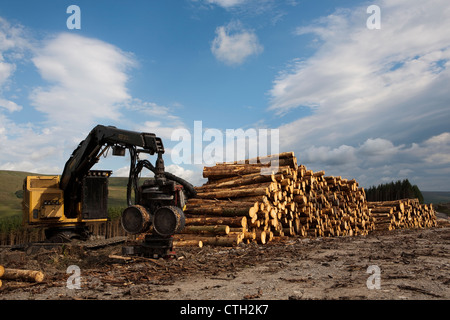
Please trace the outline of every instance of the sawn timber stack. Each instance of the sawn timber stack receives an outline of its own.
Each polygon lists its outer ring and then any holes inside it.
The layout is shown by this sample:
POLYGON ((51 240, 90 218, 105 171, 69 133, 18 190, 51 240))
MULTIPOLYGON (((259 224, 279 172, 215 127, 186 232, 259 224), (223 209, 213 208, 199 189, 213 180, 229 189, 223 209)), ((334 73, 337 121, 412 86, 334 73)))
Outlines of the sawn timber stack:
POLYGON ((373 202, 367 202, 372 214, 375 218, 376 230, 390 230, 406 228, 425 228, 437 226, 435 211, 432 204, 420 204, 418 199, 401 199, 401 200, 373 202))
MULTIPOLYGON (((255 241, 262 244, 292 236, 312 237, 327 236, 342 236, 365 235, 376 228, 386 225, 380 222, 380 215, 372 214, 375 204, 367 202, 364 189, 354 180, 344 179, 339 176, 326 176, 324 171, 313 172, 302 165, 298 165, 293 151, 279 154, 229 163, 219 163, 211 167, 204 167, 203 176, 209 180, 202 186, 196 187, 197 197, 189 200, 184 211, 186 215, 186 229, 180 234, 176 235, 174 240, 191 244, 232 246, 242 242, 247 243, 255 241)), ((427 207, 426 223, 418 223, 419 226, 433 226, 434 210, 427 207)), ((415 207, 410 213, 422 217, 425 207, 415 207)), ((402 224, 402 226, 414 227, 414 223, 402 224)))

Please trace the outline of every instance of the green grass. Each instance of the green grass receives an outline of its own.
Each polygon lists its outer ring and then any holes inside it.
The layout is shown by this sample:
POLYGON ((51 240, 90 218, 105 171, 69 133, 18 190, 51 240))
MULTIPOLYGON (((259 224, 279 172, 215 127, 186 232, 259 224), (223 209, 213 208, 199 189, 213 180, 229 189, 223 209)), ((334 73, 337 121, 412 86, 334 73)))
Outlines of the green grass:
POLYGON ((22 218, 20 214, 19 215, 11 216, 0 218, 0 233, 6 233, 12 230, 16 230, 22 228, 22 218))

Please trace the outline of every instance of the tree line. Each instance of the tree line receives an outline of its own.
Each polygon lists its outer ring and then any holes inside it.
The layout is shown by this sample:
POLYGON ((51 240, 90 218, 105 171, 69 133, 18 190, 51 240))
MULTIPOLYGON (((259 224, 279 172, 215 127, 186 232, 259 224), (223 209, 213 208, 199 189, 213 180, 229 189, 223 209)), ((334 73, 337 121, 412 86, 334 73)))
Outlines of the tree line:
POLYGON ((418 198, 420 203, 424 203, 424 199, 422 194, 419 188, 415 185, 411 185, 407 178, 403 180, 399 180, 395 182, 392 182, 371 187, 366 190, 366 197, 368 201, 389 201, 402 199, 409 198, 418 198))

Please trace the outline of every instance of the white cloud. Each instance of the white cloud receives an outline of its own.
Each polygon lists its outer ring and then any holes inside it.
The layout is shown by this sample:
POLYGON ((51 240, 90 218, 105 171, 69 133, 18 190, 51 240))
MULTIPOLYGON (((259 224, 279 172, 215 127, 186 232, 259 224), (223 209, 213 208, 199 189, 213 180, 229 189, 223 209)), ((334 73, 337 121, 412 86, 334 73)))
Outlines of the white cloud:
POLYGON ((29 40, 25 38, 23 27, 19 25, 13 26, 0 16, 0 108, 4 108, 10 112, 20 111, 23 108, 15 102, 4 97, 5 93, 9 91, 9 83, 16 69, 16 61, 23 57, 23 52, 30 48, 29 40))
POLYGON ((50 174, 56 174, 54 175, 60 174, 60 170, 61 170, 59 166, 54 166, 38 165, 37 167, 36 163, 31 161, 24 160, 22 161, 13 161, 7 162, 0 164, 0 170, 22 171, 34 173, 39 174, 45 173, 50 174))
POLYGON ((234 21, 225 26, 221 26, 216 29, 216 36, 211 45, 211 51, 217 59, 228 65, 240 65, 250 56, 259 54, 263 51, 263 47, 259 42, 257 35, 253 31, 245 29, 240 22, 234 21))
POLYGON ((118 169, 113 172, 113 176, 118 177, 127 177, 129 176, 129 172, 130 168, 129 166, 125 166, 118 169))
POLYGON ((126 84, 128 77, 127 71, 134 63, 130 55, 111 45, 102 41, 73 34, 64 33, 42 42, 29 40, 21 27, 12 26, 3 19, 0 19, 0 63, 2 56, 9 58, 9 73, 1 78, 0 89, 0 141, 2 142, 0 156, 0 169, 29 171, 41 173, 60 173, 71 153, 97 122, 103 123, 104 119, 112 120, 120 118, 123 103, 131 98, 127 91, 126 84), (32 60, 43 79, 49 82, 49 86, 35 87, 30 96, 31 105, 42 113, 44 122, 28 123, 20 116, 20 112, 29 112, 30 107, 25 108, 8 99, 1 96, 2 83, 4 90, 16 68, 21 67, 32 60), (15 122, 1 112, 3 110, 19 113, 19 119, 23 122, 15 122))
POLYGON ((181 122, 175 123, 171 122, 153 121, 146 121, 141 125, 137 126, 136 130, 144 132, 153 133, 155 134, 163 140, 163 143, 170 140, 172 135, 173 131, 180 128, 184 128, 184 126, 181 122))
POLYGON ((184 179, 187 180, 191 179, 193 176, 194 172, 191 170, 184 169, 184 168, 180 166, 175 164, 172 164, 165 167, 166 171, 171 173, 184 179))
POLYGON ((282 8, 285 3, 290 6, 296 5, 293 1, 287 0, 288 1, 270 0, 190 0, 198 3, 201 8, 213 8, 217 6, 226 10, 237 16, 242 16, 246 17, 267 14, 268 19, 266 20, 274 24, 282 18, 286 13, 285 9, 282 8))
POLYGON ((12 74, 14 72, 15 68, 14 64, 3 62, 3 58, 1 55, 1 51, 0 54, 0 86, 3 85, 12 74))
POLYGON ((83 125, 90 126, 97 118, 117 120, 120 115, 120 105, 131 98, 126 87, 128 76, 126 72, 135 63, 130 55, 112 45, 102 41, 73 34, 63 33, 47 41, 32 60, 43 78, 52 84, 48 87, 40 87, 35 89, 31 95, 32 104, 39 111, 45 114, 49 122, 77 126, 83 125))
MULTIPOLYGON (((147 102, 131 96, 128 91, 127 82, 130 76, 129 71, 137 65, 131 53, 124 52, 119 48, 103 41, 74 34, 64 33, 55 35, 43 41, 29 38, 29 34, 20 26, 13 26, 0 17, 0 169, 17 170, 56 174, 61 173, 64 164, 81 140, 85 138, 91 129, 98 123, 116 125, 120 128, 139 131, 139 124, 128 115, 139 117, 144 124, 146 118, 155 119, 159 129, 163 120, 166 127, 182 125, 182 121, 172 114, 172 110, 153 102, 147 102), (24 112, 34 111, 32 107, 19 105, 3 94, 8 88, 17 69, 30 66, 32 62, 44 81, 37 87, 33 88, 29 97, 31 105, 42 114, 39 120, 27 122, 24 112), (13 112, 19 115, 14 118, 9 114, 13 112)), ((162 131, 162 135, 170 136, 170 132, 162 131)), ((149 127, 143 126, 148 131, 149 127)), ((154 128, 150 122, 149 126, 154 128)))
POLYGON ((195 186, 199 186, 205 183, 206 180, 202 178, 202 177, 201 173, 193 171, 193 170, 186 169, 180 166, 175 164, 170 164, 172 165, 167 165, 165 168, 166 172, 172 173, 173 174, 187 181, 193 185, 195 186))
POLYGON ((128 110, 140 112, 140 113, 145 114, 149 116, 159 117, 163 117, 170 116, 170 108, 158 104, 153 102, 142 101, 142 100, 137 98, 133 98, 126 102, 125 106, 128 110))
MULTIPOLYGON (((182 104, 176 102, 170 107, 160 105, 154 102, 143 101, 138 98, 132 98, 124 103, 125 109, 126 107, 128 113, 131 111, 139 114, 141 118, 149 117, 153 121, 145 121, 143 125, 133 125, 138 130, 147 129, 149 128, 154 131, 157 128, 161 128, 161 123, 165 123, 163 127, 168 128, 172 128, 171 131, 177 128, 184 127, 184 124, 180 117, 175 115, 174 109, 178 109, 183 107, 182 104)), ((170 133, 168 136, 166 129, 164 137, 170 137, 170 133)))
MULTIPOLYGON (((297 150, 300 158, 326 162, 327 158, 343 156, 338 152, 344 146, 351 146, 348 157, 354 153, 362 160, 350 162, 357 166, 346 172, 366 176, 368 182, 378 180, 381 171, 368 169, 379 168, 383 163, 397 169, 388 176, 393 177, 402 169, 414 170, 414 174, 426 167, 425 162, 443 164, 448 162, 448 157, 436 148, 430 148, 427 139, 447 131, 450 117, 450 92, 447 87, 450 82, 450 23, 450 6, 448 1, 440 0, 432 2, 394 0, 380 2, 382 22, 380 30, 369 30, 366 26, 366 7, 358 7, 351 9, 340 9, 308 26, 298 27, 295 37, 311 34, 317 50, 310 58, 293 60, 288 68, 279 73, 270 91, 270 110, 280 116, 290 115, 298 107, 311 108, 312 114, 294 120, 280 127, 281 150, 297 150), (416 148, 419 153, 407 153, 406 150, 416 148), (405 168, 397 168, 395 161, 400 161, 405 168), (423 150, 432 151, 431 155, 422 154, 423 150)), ((439 188, 449 188, 442 182, 439 188)), ((430 176, 426 181, 435 178, 430 176)))
MULTIPOLYGON (((175 164, 165 165, 165 171, 173 174, 187 181, 195 186, 202 185, 206 180, 202 178, 201 172, 197 172, 193 170, 187 169, 175 164)), ((128 177, 129 173, 129 166, 118 168, 113 174, 116 177, 128 177)), ((154 177, 154 175, 151 171, 147 170, 143 170, 141 178, 144 179, 147 177, 154 177)))
POLYGON ((20 111, 22 108, 22 106, 16 104, 15 102, 1 98, 0 99, 0 107, 2 107, 9 111, 9 112, 20 111))
POLYGON ((397 145, 387 139, 368 139, 362 144, 358 146, 343 145, 333 148, 328 146, 310 147, 298 155, 299 162, 314 170, 325 170, 327 175, 341 175, 347 178, 355 178, 365 187, 381 183, 408 178, 425 190, 447 190, 450 170, 450 132, 446 132, 417 143, 397 145))
POLYGON ((58 137, 67 141, 67 147, 75 147, 78 142, 85 137, 91 128, 98 123, 104 124, 111 123, 125 129, 146 132, 152 132, 164 138, 170 137, 172 127, 182 126, 182 122, 178 117, 173 115, 171 109, 153 102, 144 101, 129 94, 127 86, 127 82, 131 68, 137 66, 133 56, 110 44, 100 40, 67 33, 62 33, 44 43, 43 47, 37 51, 37 55, 32 59, 43 78, 49 82, 50 86, 36 88, 31 95, 32 104, 39 111, 44 113, 48 123, 55 123, 66 131, 63 137, 58 137), (76 137, 76 141, 68 141, 64 137, 76 137), (137 124, 133 117, 141 119, 143 124, 137 124), (146 121, 149 117, 153 121, 146 121))
POLYGON ((361 153, 367 156, 387 155, 395 153, 398 148, 399 147, 395 147, 391 141, 384 139, 377 138, 375 139, 370 139, 366 140, 362 146, 359 149, 361 153))
POLYGON ((409 13, 403 6, 391 7, 385 2, 380 4, 383 15, 383 26, 381 30, 370 30, 365 27, 365 17, 361 13, 362 9, 358 8, 353 11, 339 10, 325 18, 319 19, 316 25, 299 28, 298 34, 311 33, 319 38, 322 44, 315 55, 305 61, 296 62, 292 69, 284 71, 275 81, 271 93, 272 99, 270 108, 280 113, 286 112, 299 106, 319 106, 321 111, 330 111, 336 113, 365 112, 376 107, 386 109, 391 108, 410 99, 411 95, 404 95, 405 90, 413 90, 415 96, 436 82, 447 80, 448 70, 442 67, 437 68, 436 63, 441 60, 449 62, 450 56, 450 36, 447 31, 450 25, 445 18, 450 11, 449 5, 444 1, 439 5, 417 1, 407 2, 406 7, 413 7, 417 9, 409 13), (435 21, 442 21, 437 27, 435 21), (427 16, 422 16, 422 12, 427 12, 427 16))
POLYGON ((329 146, 325 146, 317 147, 313 146, 307 149, 301 156, 303 160, 309 163, 345 166, 347 164, 352 165, 356 160, 355 148, 350 146, 342 145, 337 148, 330 148, 329 146))
POLYGON ((207 3, 211 4, 215 4, 220 6, 224 8, 230 8, 235 6, 240 5, 246 2, 248 0, 206 0, 207 3))
POLYGON ((441 134, 440 135, 434 136, 425 141, 425 144, 428 146, 443 146, 450 145, 450 134, 449 132, 445 132, 441 134))

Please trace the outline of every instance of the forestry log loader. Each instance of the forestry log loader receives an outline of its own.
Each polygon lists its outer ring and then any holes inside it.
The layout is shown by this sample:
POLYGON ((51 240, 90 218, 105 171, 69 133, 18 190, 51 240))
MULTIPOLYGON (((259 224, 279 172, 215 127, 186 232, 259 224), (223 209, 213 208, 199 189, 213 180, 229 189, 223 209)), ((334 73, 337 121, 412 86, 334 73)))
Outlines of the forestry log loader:
POLYGON ((86 240, 89 236, 86 224, 107 221, 108 179, 113 171, 105 170, 90 170, 111 147, 114 156, 124 156, 127 148, 130 155, 130 168, 127 187, 127 208, 122 212, 121 225, 128 234, 145 234, 144 241, 138 245, 123 247, 123 253, 151 256, 161 256, 172 250, 172 235, 181 231, 184 227, 184 215, 182 210, 187 199, 196 195, 194 187, 183 179, 165 171, 163 156, 164 147, 161 139, 152 133, 142 133, 125 130, 110 126, 97 125, 73 152, 66 164, 61 176, 29 176, 24 179, 23 220, 25 226, 45 228, 46 239, 51 242, 64 242, 75 238, 86 240), (139 183, 140 173, 144 167, 154 173, 154 177, 139 183), (147 159, 139 160, 139 153, 144 153, 157 156, 155 166, 147 159))

